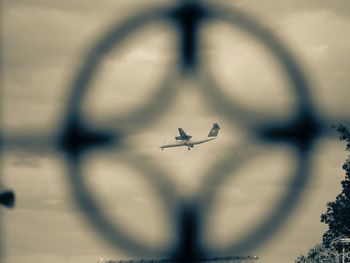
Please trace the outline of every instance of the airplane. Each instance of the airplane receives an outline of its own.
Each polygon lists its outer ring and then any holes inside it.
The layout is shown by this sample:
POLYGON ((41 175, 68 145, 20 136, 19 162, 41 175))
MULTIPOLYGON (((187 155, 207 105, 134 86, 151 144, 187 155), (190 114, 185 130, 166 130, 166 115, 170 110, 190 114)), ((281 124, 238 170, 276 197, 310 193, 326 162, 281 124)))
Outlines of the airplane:
POLYGON ((181 128, 178 128, 179 133, 180 135, 175 137, 175 142, 167 144, 165 144, 159 147, 163 150, 164 150, 164 148, 178 147, 185 146, 190 150, 194 147, 194 145, 200 144, 211 141, 217 138, 218 133, 220 129, 220 126, 216 123, 214 123, 207 137, 202 139, 195 140, 191 139, 193 137, 189 135, 181 128))

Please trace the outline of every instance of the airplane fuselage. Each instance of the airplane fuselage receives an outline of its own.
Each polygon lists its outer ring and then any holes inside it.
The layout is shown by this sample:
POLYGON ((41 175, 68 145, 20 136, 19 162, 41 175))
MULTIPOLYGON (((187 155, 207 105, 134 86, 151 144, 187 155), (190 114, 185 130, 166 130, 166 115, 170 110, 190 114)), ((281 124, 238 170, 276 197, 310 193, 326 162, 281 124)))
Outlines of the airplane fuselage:
POLYGON ((179 147, 186 146, 189 150, 195 146, 193 145, 196 145, 211 141, 216 139, 219 131, 220 130, 220 126, 216 123, 214 123, 207 137, 206 137, 202 139, 193 139, 191 135, 186 134, 186 133, 182 128, 178 128, 179 132, 179 136, 174 137, 177 140, 171 143, 165 144, 159 147, 163 150, 164 148, 179 147))
POLYGON ((203 143, 214 140, 218 137, 205 137, 207 138, 199 139, 192 139, 181 141, 175 141, 171 143, 167 144, 165 144, 159 147, 163 150, 165 148, 178 147, 185 146, 189 148, 190 146, 191 148, 195 145, 203 143))

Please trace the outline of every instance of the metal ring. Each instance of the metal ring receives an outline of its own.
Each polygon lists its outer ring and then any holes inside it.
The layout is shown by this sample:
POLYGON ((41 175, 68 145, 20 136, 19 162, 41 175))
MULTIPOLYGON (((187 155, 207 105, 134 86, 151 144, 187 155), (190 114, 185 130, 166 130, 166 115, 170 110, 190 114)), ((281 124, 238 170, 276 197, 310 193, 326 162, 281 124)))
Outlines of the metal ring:
MULTIPOLYGON (((140 14, 128 20, 120 26, 114 28, 106 34, 87 57, 73 85, 73 93, 69 101, 65 129, 70 126, 72 122, 83 122, 80 113, 80 107, 85 94, 103 55, 107 54, 121 41, 135 31, 151 22, 161 20, 174 20, 173 13, 174 9, 159 9, 140 14)), ((206 11, 204 18, 222 19, 242 28, 249 32, 268 47, 285 68, 290 80, 294 85, 295 91, 298 95, 299 101, 298 112, 294 120, 302 119, 307 115, 313 116, 313 110, 308 91, 308 85, 299 67, 290 54, 275 36, 256 22, 237 10, 228 13, 214 9, 210 9, 206 6, 194 3, 206 11)), ((306 138, 303 142, 307 142, 308 148, 285 137, 285 143, 294 143, 299 157, 299 166, 288 191, 277 206, 275 212, 265 221, 256 228, 256 232, 250 234, 240 242, 230 244, 219 252, 226 253, 248 248, 255 247, 260 244, 275 231, 280 227, 282 223, 291 212, 299 199, 302 190, 305 186, 309 178, 309 151, 313 138, 306 138), (252 245, 246 243, 255 240, 252 245)), ((75 152, 68 152, 69 170, 73 193, 81 207, 94 211, 95 217, 89 219, 96 228, 115 246, 130 252, 145 255, 164 252, 164 250, 147 246, 134 239, 110 222, 103 214, 89 194, 80 170, 81 162, 81 149, 75 152)), ((232 117, 247 114, 238 112, 238 107, 231 108, 227 106, 234 103, 229 101, 210 85, 208 85, 209 80, 200 75, 200 80, 209 103, 221 114, 232 123, 232 117), (211 101, 214 97, 218 101, 211 101), (224 104, 223 108, 217 107, 224 104)), ((153 164, 145 163, 147 168, 145 172, 146 177, 151 178, 151 182, 158 190, 161 197, 169 195, 165 200, 171 202, 176 194, 171 191, 170 182, 161 183, 160 179, 164 173, 157 173, 155 178, 150 171, 155 171, 159 169, 153 164)), ((153 120, 163 112, 154 111, 160 104, 153 105, 152 103, 159 103, 159 99, 154 99, 134 116, 147 116, 147 121, 153 120)), ((175 87, 170 85, 165 93, 162 88, 159 92, 157 98, 164 98, 163 102, 170 99, 175 87)), ((138 129, 144 127, 145 123, 135 126, 135 118, 131 118, 132 114, 126 115, 123 123, 138 129)), ((215 169, 209 172, 209 181, 216 185, 227 177, 215 177, 215 169)), ((208 197, 211 193, 206 188, 203 195, 210 204, 215 196, 208 197)), ((230 155, 226 162, 233 162, 230 155)), ((256 134, 260 135, 261 130, 255 130, 256 134)), ((300 124, 290 121, 289 124, 300 124)), ((237 168, 233 165, 231 171, 237 168)), ((132 160, 139 162, 137 158, 132 160)), ((205 251, 211 251, 207 247, 205 251)))

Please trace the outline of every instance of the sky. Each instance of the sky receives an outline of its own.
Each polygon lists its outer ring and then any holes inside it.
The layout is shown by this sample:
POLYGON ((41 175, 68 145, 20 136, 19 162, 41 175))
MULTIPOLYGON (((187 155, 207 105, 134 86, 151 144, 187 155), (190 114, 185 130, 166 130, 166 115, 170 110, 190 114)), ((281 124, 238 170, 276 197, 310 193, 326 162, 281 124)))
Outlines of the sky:
MULTIPOLYGON (((141 163, 124 157, 130 153, 150 159, 155 166, 165 171, 163 175, 180 200, 201 195, 204 189, 211 189, 209 172, 230 153, 234 162, 247 152, 254 156, 235 172, 219 168, 217 172, 227 173, 227 178, 215 187, 216 198, 213 207, 206 212, 210 221, 204 237, 208 247, 220 248, 232 240, 240 240, 269 213, 288 188, 290 179, 297 164, 295 152, 285 144, 267 145, 256 139, 244 124, 246 119, 230 121, 208 105, 208 99, 201 89, 203 85, 196 77, 183 79, 177 72, 177 30, 162 21, 158 21, 133 34, 104 57, 80 106, 84 120, 92 126, 120 130, 127 134, 122 143, 129 149, 111 147, 94 151, 83 158, 82 171, 89 188, 106 215, 143 244, 158 247, 174 239, 166 212, 173 209, 137 168, 141 163), (206 137, 213 122, 218 122, 221 127, 218 139, 191 149, 175 148, 162 151, 157 147, 165 142, 172 141, 179 126, 194 137, 206 137), (161 102, 153 121, 139 119, 129 124, 124 117, 147 103, 163 85, 175 87, 165 103, 161 102)), ((111 1, 69 0, 3 0, 1 22, 2 56, 2 98, 1 127, 3 136, 10 141, 2 151, 1 185, 15 190, 18 202, 13 210, 1 210, 3 249, 2 262, 65 262, 74 263, 97 262, 98 258, 117 259, 130 259, 138 256, 110 244, 86 220, 90 215, 76 204, 71 192, 67 162, 63 153, 54 149, 52 140, 62 125, 74 77, 84 62, 85 56, 110 28, 117 26, 134 14, 160 6, 171 6, 177 1, 125 0, 111 1), (41 147, 26 146, 10 143, 14 136, 32 138, 27 140, 41 147)), ((346 1, 335 0, 285 1, 270 0, 260 1, 247 0, 235 1, 222 0, 210 2, 228 9, 237 8, 258 19, 283 41, 295 56, 312 84, 310 90, 318 114, 328 127, 349 119, 350 47, 350 4, 346 1)), ((263 114, 278 120, 288 118, 293 112, 297 99, 281 68, 261 44, 250 35, 221 21, 205 24, 200 45, 203 57, 202 64, 214 76, 220 90, 230 100, 259 116, 263 114)), ((305 189, 301 200, 282 228, 250 253, 260 257, 261 262, 293 262, 296 257, 321 240, 327 228, 320 221, 320 215, 326 211, 326 203, 334 199, 340 191, 340 181, 345 177, 341 167, 347 155, 335 132, 330 127, 328 132, 317 140, 311 152, 311 182, 305 189)))

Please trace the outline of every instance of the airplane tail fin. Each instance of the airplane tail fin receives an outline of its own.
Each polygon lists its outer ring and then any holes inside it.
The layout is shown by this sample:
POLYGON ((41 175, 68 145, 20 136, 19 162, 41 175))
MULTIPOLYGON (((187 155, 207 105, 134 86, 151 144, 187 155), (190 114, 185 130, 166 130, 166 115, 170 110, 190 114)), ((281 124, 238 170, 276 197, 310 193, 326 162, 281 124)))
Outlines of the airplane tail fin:
POLYGON ((220 126, 216 123, 214 123, 208 135, 208 137, 215 137, 217 136, 220 129, 220 126))

